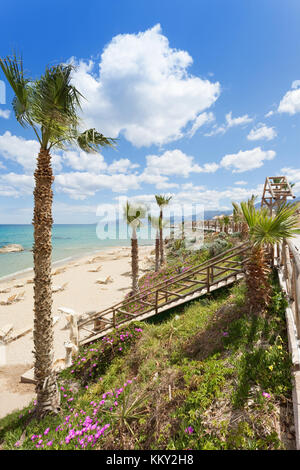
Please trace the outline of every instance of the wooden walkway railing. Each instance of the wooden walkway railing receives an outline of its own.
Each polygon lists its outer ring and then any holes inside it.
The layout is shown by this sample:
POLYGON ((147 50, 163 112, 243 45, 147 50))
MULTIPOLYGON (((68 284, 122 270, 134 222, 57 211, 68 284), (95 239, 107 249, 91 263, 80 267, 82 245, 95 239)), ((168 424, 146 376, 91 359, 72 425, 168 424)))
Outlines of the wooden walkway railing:
POLYGON ((223 223, 222 222, 222 221, 218 219, 214 219, 212 220, 204 220, 204 230, 216 232, 226 232, 230 233, 239 232, 242 230, 242 223, 236 223, 232 221, 230 221, 227 225, 223 223))
POLYGON ((293 243, 293 239, 289 240, 284 240, 283 244, 279 244, 275 247, 274 254, 274 262, 281 272, 287 295, 290 307, 292 311, 296 334, 297 341, 300 341, 300 254, 293 243))
POLYGON ((78 324, 79 336, 79 344, 85 344, 105 335, 111 329, 136 319, 144 319, 199 297, 224 286, 232 283, 244 275, 244 267, 245 257, 249 248, 248 241, 236 246, 205 262, 199 265, 191 267, 176 275, 142 290, 137 294, 126 299, 102 311, 92 314, 86 319, 81 320, 78 324))

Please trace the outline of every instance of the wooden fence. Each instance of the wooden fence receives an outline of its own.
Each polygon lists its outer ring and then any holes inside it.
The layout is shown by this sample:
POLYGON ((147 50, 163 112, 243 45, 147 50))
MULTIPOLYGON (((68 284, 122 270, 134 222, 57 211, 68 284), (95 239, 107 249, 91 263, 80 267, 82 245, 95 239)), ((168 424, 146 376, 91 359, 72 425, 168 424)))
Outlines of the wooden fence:
POLYGON ((224 224, 221 219, 214 219, 212 220, 205 220, 204 223, 204 230, 208 231, 229 233, 240 232, 242 231, 242 223, 237 223, 232 220, 232 218, 228 224, 224 224))
POLYGON ((158 282, 158 283, 140 291, 136 295, 129 297, 122 301, 102 311, 92 314, 89 317, 78 322, 79 340, 79 344, 85 344, 103 335, 111 329, 133 320, 146 318, 179 305, 231 283, 238 279, 244 275, 244 267, 245 257, 249 248, 248 242, 246 242, 234 247, 199 265, 184 269, 181 273, 158 282), (84 335, 83 339, 79 337, 84 335))
POLYGON ((293 315, 293 319, 295 327, 297 341, 300 341, 300 254, 295 247, 292 239, 290 240, 284 240, 282 244, 278 244, 275 248, 274 253, 274 261, 282 274, 286 292, 293 315))

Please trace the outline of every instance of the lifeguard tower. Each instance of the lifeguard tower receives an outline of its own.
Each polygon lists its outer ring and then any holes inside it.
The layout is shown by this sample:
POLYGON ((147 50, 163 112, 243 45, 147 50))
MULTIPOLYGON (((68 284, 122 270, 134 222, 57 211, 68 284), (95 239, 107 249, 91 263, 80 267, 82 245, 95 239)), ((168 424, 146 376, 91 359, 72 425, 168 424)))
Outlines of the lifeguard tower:
POLYGON ((286 176, 277 176, 275 177, 267 177, 265 181, 261 203, 261 207, 267 207, 269 210, 271 216, 274 209, 274 212, 281 204, 286 202, 288 197, 295 198, 292 191, 291 186, 287 180, 286 176))

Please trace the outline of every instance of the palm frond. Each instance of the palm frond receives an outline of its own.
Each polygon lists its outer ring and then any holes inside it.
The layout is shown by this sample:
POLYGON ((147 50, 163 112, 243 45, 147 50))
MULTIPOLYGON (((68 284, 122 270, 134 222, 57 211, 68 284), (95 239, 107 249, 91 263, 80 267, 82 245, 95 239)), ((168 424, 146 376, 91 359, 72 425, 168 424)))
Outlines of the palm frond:
POLYGON ((99 147, 114 147, 115 143, 116 143, 116 139, 106 137, 102 134, 98 132, 94 129, 89 129, 82 133, 77 136, 77 142, 80 148, 88 153, 99 151, 99 147))
POLYGON ((24 74, 22 58, 18 58, 15 53, 12 57, 7 56, 6 58, 2 59, 0 57, 0 66, 3 72, 15 95, 12 104, 15 115, 18 122, 25 128, 31 121, 29 114, 30 114, 30 94, 31 90, 29 78, 26 78, 24 74))
POLYGON ((144 206, 140 204, 132 204, 127 201, 123 209, 124 214, 124 218, 127 224, 133 228, 138 228, 142 226, 142 221, 146 216, 147 212, 147 208, 144 206))
POLYGON ((172 196, 156 195, 155 194, 155 198, 157 203, 159 207, 167 206, 172 198, 172 196))
POLYGON ((168 222, 166 219, 164 220, 161 219, 161 217, 157 217, 149 215, 148 216, 148 220, 151 224, 153 228, 158 230, 167 226, 168 222))
POLYGON ((81 108, 81 101, 82 95, 72 83, 72 73, 74 69, 72 65, 61 64, 51 67, 47 67, 45 72, 38 80, 31 80, 25 76, 23 68, 23 60, 15 55, 0 60, 0 66, 15 95, 12 104, 18 122, 24 127, 28 125, 32 127, 42 147, 49 150, 55 146, 63 148, 68 145, 77 145, 86 152, 97 152, 101 147, 114 146, 116 140, 106 137, 94 129, 89 129, 82 133, 78 130, 80 123, 79 112, 81 108))
POLYGON ((80 99, 82 95, 71 83, 71 73, 74 68, 70 65, 59 65, 47 69, 40 79, 35 81, 33 87, 32 92, 31 113, 35 122, 38 123, 42 130, 42 137, 44 146, 47 146, 47 144, 69 139, 71 129, 76 129, 79 124, 78 111, 80 108, 80 99))
POLYGON ((296 213, 297 207, 293 204, 283 204, 279 209, 275 215, 271 216, 266 208, 256 209, 252 204, 241 202, 241 208, 244 216, 249 228, 250 237, 254 245, 273 244, 281 241, 285 238, 291 238, 300 233, 300 229, 298 227, 298 218, 296 213))

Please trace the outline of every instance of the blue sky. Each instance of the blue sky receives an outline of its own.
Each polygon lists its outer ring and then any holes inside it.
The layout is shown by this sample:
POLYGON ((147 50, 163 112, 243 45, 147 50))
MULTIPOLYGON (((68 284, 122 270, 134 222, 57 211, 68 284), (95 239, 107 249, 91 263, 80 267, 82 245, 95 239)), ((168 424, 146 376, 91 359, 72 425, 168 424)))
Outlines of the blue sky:
MULTIPOLYGON (((298 159, 300 139, 300 3, 296 0, 181 0, 126 0, 78 2, 52 0, 49 5, 30 0, 5 2, 1 7, 0 56, 5 57, 15 49, 22 53, 25 67, 31 77, 38 77, 48 65, 72 61, 76 66, 73 81, 86 98, 82 117, 87 127, 95 127, 106 135, 118 138, 117 151, 105 150, 99 155, 86 155, 75 149, 52 152, 55 177, 54 220, 58 223, 88 223, 97 221, 96 210, 101 206, 112 211, 120 196, 151 203, 154 194, 172 194, 174 203, 201 204, 208 209, 229 209, 233 200, 242 200, 254 193, 260 195, 265 177, 284 174, 295 184, 295 193, 300 196, 300 165, 298 159)), ((12 92, 6 86, 6 103, 0 103, 0 223, 30 223, 32 218, 32 201, 33 173, 38 146, 31 131, 21 128, 16 122, 11 108, 12 92)))

